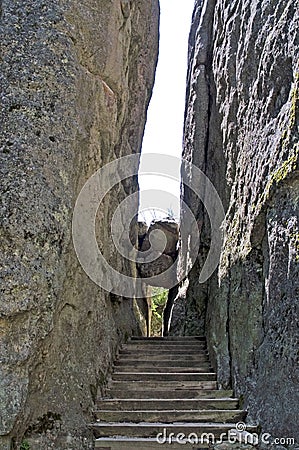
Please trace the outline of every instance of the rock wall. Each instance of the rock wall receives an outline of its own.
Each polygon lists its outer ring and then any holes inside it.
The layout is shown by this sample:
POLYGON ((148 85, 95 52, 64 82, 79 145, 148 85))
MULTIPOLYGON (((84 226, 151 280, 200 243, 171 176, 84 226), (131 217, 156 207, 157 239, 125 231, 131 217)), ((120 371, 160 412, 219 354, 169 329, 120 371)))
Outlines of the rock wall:
POLYGON ((188 318, 194 313, 201 332, 206 332, 213 363, 217 368, 220 384, 224 386, 232 385, 236 394, 241 396, 249 413, 249 420, 258 422, 265 431, 276 437, 298 437, 298 351, 299 235, 298 196, 299 192, 298 171, 298 94, 299 73, 298 50, 298 2, 286 0, 196 0, 189 45, 189 60, 184 147, 184 158, 194 163, 208 175, 217 189, 226 210, 224 229, 224 243, 218 272, 206 284, 198 285, 198 276, 210 244, 209 221, 203 207, 195 197, 185 190, 183 199, 193 210, 202 226, 200 256, 190 275, 186 301, 188 318))
MULTIPOLYGON (((92 420, 92 406, 108 372, 118 344, 133 333, 145 332, 136 317, 143 314, 136 301, 118 298, 103 291, 88 278, 79 264, 72 245, 71 226, 74 203, 83 184, 99 167, 116 158, 140 151, 147 108, 152 89, 158 49, 158 32, 159 10, 158 0, 109 0, 17 1, 1 0, 1 15, 0 64, 2 113, 0 141, 1 175, 0 220, 1 293, 0 302, 0 449, 19 448, 24 435, 33 450, 50 449, 92 449, 92 436, 85 425, 92 420)), ((123 183, 106 197, 102 205, 99 229, 105 243, 103 250, 117 270, 135 277, 136 269, 117 255, 109 239, 111 215, 119 202, 138 188, 136 178, 123 183)))

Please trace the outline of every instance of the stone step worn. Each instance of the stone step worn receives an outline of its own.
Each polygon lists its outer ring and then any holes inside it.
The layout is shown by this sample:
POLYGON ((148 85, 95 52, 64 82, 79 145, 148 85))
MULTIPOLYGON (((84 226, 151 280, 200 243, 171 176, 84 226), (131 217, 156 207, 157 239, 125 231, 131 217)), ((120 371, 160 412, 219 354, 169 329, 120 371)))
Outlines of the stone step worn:
POLYGON ((100 410, 95 412, 96 418, 99 420, 106 422, 118 422, 122 421, 131 422, 145 422, 143 421, 152 422, 172 423, 176 421, 179 422, 188 422, 192 421, 205 422, 219 422, 223 423, 228 422, 237 422, 245 420, 246 413, 242 410, 204 410, 200 411, 196 410, 170 410, 166 409, 166 410, 108 410, 100 410))
MULTIPOLYGON (((159 422, 154 423, 146 422, 139 423, 125 422, 115 422, 111 423, 97 422, 91 425, 96 437, 115 437, 119 436, 134 437, 141 437, 146 438, 151 437, 155 438, 160 432, 163 435, 165 429, 170 433, 178 434, 183 433, 187 436, 192 433, 195 433, 198 437, 205 433, 212 433, 217 440, 223 434, 228 433, 228 431, 235 428, 236 424, 235 422, 231 423, 207 423, 203 422, 177 423, 166 424, 159 422)), ((246 431, 255 432, 257 427, 248 426, 246 431)))
POLYGON ((125 349, 133 351, 138 351, 142 350, 143 351, 154 350, 158 351, 159 350, 169 350, 174 352, 174 353, 178 350, 187 352, 190 350, 196 350, 197 352, 201 350, 206 349, 206 344, 202 342, 196 343, 197 342, 191 343, 183 343, 181 342, 177 343, 174 341, 166 344, 162 344, 158 342, 153 341, 153 342, 147 344, 143 342, 129 343, 123 345, 121 349, 125 349))
POLYGON ((163 338, 161 339, 145 338, 147 339, 140 339, 130 340, 124 345, 137 346, 158 346, 163 347, 161 346, 170 347, 180 346, 195 347, 193 346, 199 347, 203 345, 206 346, 206 341, 204 340, 171 340, 163 338))
POLYGON ((209 361, 208 352, 200 353, 189 355, 191 354, 185 355, 187 354, 182 355, 178 358, 177 354, 166 353, 162 353, 156 352, 156 354, 145 355, 143 354, 137 354, 134 352, 124 352, 120 354, 116 360, 116 362, 120 363, 125 364, 126 361, 132 361, 137 362, 141 364, 149 361, 155 364, 159 364, 160 366, 167 365, 167 362, 176 362, 180 365, 184 366, 191 362, 200 363, 209 361))
POLYGON ((197 373, 201 372, 205 373, 212 372, 212 370, 209 364, 205 364, 190 366, 186 363, 186 367, 176 366, 164 366, 160 367, 155 365, 156 366, 145 365, 139 366, 136 364, 135 366, 119 365, 120 364, 113 366, 113 369, 119 373, 121 372, 148 373, 152 373, 154 369, 156 374, 157 373, 197 373))
POLYGON ((176 372, 172 373, 166 372, 115 372, 111 375, 113 380, 117 380, 140 381, 154 381, 158 382, 162 381, 195 381, 210 381, 216 380, 216 374, 212 372, 202 372, 190 373, 176 372))
POLYGON ((184 358, 192 356, 205 356, 208 354, 206 349, 201 350, 201 349, 184 350, 176 349, 171 351, 168 349, 157 349, 159 348, 142 350, 139 349, 136 353, 130 349, 124 348, 119 350, 119 354, 122 358, 123 355, 129 355, 132 357, 137 356, 135 357, 141 356, 141 358, 154 356, 155 357, 160 356, 162 357, 167 356, 179 358, 184 358))
POLYGON ((151 388, 144 388, 137 390, 129 389, 129 385, 127 389, 119 389, 115 388, 107 389, 106 393, 108 398, 121 399, 151 399, 155 398, 162 399, 194 399, 207 398, 211 399, 218 398, 229 398, 233 396, 233 391, 229 390, 205 389, 200 389, 197 387, 193 389, 183 388, 175 388, 171 389, 167 388, 163 390, 155 385, 151 388))
POLYGON ((180 341, 185 342, 202 341, 206 342, 206 340, 205 336, 195 336, 183 337, 177 336, 157 337, 144 337, 135 336, 131 337, 130 342, 133 341, 142 341, 149 342, 156 341, 164 343, 167 342, 171 341, 180 342, 180 341))
POLYGON ((189 366, 190 367, 203 366, 207 365, 210 367, 209 361, 206 355, 205 359, 189 360, 182 360, 178 359, 166 360, 165 359, 159 360, 151 360, 151 358, 139 360, 133 359, 124 358, 116 360, 114 364, 116 368, 119 366, 131 366, 140 368, 141 367, 147 367, 149 366, 156 369, 166 367, 181 367, 185 368, 189 366))
POLYGON ((150 350, 158 349, 165 350, 195 350, 199 351, 207 348, 207 344, 203 341, 195 342, 197 341, 189 342, 180 342, 170 341, 164 344, 158 341, 147 342, 145 341, 136 341, 132 342, 128 342, 120 348, 126 349, 130 349, 135 351, 139 349, 150 350))
POLYGON ((194 390, 203 389, 217 389, 217 381, 207 381, 203 380, 195 381, 159 381, 159 384, 155 381, 131 381, 133 380, 128 381, 124 380, 122 381, 110 380, 108 387, 115 388, 121 388, 125 390, 132 388, 137 391, 146 389, 150 389, 154 390, 159 389, 163 389, 168 391, 178 389, 196 389, 194 390))
POLYGON ((235 398, 206 399, 204 399, 139 399, 111 399, 99 401, 97 405, 98 409, 113 410, 147 410, 145 409, 154 410, 181 410, 179 409, 188 410, 186 409, 195 410, 206 410, 213 409, 217 410, 220 409, 229 410, 238 408, 239 400, 235 398))
POLYGON ((161 444, 157 444, 157 439, 153 438, 129 438, 125 437, 107 438, 97 438, 95 448, 99 450, 151 450, 160 448, 162 450, 201 450, 205 449, 210 448, 209 444, 204 442, 199 444, 192 443, 188 442, 183 444, 179 442, 177 442, 171 438, 166 439, 162 435, 161 440, 161 444))
MULTIPOLYGON (((218 390, 216 373, 211 368, 204 336, 192 337, 143 338, 134 337, 119 350, 104 397, 98 399, 94 413, 96 422, 91 425, 96 439, 95 448, 106 450, 145 450, 161 448, 169 448, 176 450, 183 448, 197 450, 208 448, 222 435, 226 437, 229 430, 234 429, 237 423, 245 420, 247 412, 239 408, 239 400, 233 397, 233 390, 218 390), (203 434, 205 441, 178 443, 176 436, 188 436, 192 433, 200 439, 203 434)), ((247 430, 257 431, 255 427, 247 426, 247 430)))

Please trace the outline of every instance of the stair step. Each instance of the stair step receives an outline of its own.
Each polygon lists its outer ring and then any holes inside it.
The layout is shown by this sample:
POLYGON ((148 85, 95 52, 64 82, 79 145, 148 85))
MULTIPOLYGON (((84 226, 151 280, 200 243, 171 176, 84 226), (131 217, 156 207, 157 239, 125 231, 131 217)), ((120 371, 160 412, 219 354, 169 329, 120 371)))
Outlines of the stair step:
POLYGON ((206 340, 179 340, 152 339, 148 338, 150 339, 132 340, 127 341, 125 345, 131 345, 135 347, 137 347, 140 345, 144 347, 148 346, 153 347, 157 345, 159 347, 197 347, 201 346, 206 345, 206 340))
MULTIPOLYGON (((227 441, 229 431, 234 430, 237 422, 244 422, 247 412, 239 409, 239 400, 234 398, 231 390, 218 390, 216 374, 211 370, 205 336, 169 337, 157 337, 147 338, 135 336, 122 346, 116 359, 104 398, 97 400, 95 415, 97 422, 91 425, 96 438, 95 448, 105 450, 147 450, 161 448, 161 438, 165 437, 164 448, 181 449, 183 443, 185 449, 199 450, 208 448, 222 436, 227 441), (193 441, 197 435, 200 443, 178 442, 176 436, 182 439, 182 433, 187 437, 192 433, 193 441), (156 438, 160 432, 160 442, 156 438), (168 444, 166 441, 173 432, 168 444), (211 443, 206 443, 208 436, 211 443), (205 440, 201 441, 202 434, 205 440)), ((247 432, 257 432, 257 427, 247 425, 247 432)))
POLYGON ((133 340, 128 340, 126 344, 136 346, 140 345, 145 346, 173 346, 171 347, 180 346, 191 346, 189 347, 195 346, 206 345, 206 340, 173 340, 150 338, 145 339, 133 340))
POLYGON ((177 341, 175 342, 181 341, 185 342, 186 341, 202 341, 206 342, 206 340, 205 336, 176 336, 156 337, 152 337, 136 336, 132 336, 130 340, 131 341, 144 341, 148 342, 155 341, 161 341, 165 342, 172 341, 177 341))
POLYGON ((159 373, 151 372, 114 372, 112 375, 112 380, 129 381, 158 381, 159 383, 165 381, 191 381, 195 382, 200 381, 212 381, 216 380, 216 374, 213 372, 204 372, 188 373, 176 372, 172 373, 164 372, 159 373))
POLYGON ((153 357, 154 360, 157 356, 162 358, 166 356, 173 358, 189 358, 189 356, 194 357, 199 356, 199 357, 208 355, 207 349, 201 349, 203 350, 198 349, 185 351, 186 350, 181 350, 159 349, 159 348, 148 350, 142 350, 134 351, 131 349, 123 348, 118 351, 119 357, 121 357, 129 355, 134 358, 140 356, 138 357, 144 358, 153 357))
MULTIPOLYGON (((139 424, 126 422, 119 423, 119 422, 110 423, 102 422, 97 422, 90 425, 93 429, 94 433, 97 438, 104 437, 117 437, 121 436, 126 437, 156 438, 159 433, 165 434, 165 429, 167 434, 173 433, 178 434, 183 433, 187 436, 192 433, 195 433, 200 438, 203 433, 212 433, 217 440, 224 433, 228 433, 228 431, 235 428, 236 423, 223 423, 225 424, 197 422, 187 423, 171 423, 171 424, 156 422, 158 423, 152 423, 144 422, 139 424)), ((257 427, 247 425, 247 432, 257 432, 257 427)))
POLYGON ((213 409, 217 410, 221 409, 228 410, 237 409, 238 407, 239 399, 234 398, 210 399, 204 398, 206 399, 175 399, 171 400, 167 399, 116 399, 100 400, 96 405, 98 410, 102 409, 105 410, 115 410, 120 411, 124 410, 128 411, 141 410, 190 410, 197 411, 213 409))
POLYGON ((144 355, 151 354, 151 352, 168 352, 174 354, 178 352, 182 352, 186 355, 189 355, 189 352, 198 354, 199 353, 207 352, 207 349, 205 345, 191 345, 193 346, 187 345, 154 345, 128 344, 124 344, 121 349, 124 350, 128 350, 132 352, 144 354, 144 355))
POLYGON ((184 368, 189 367, 206 366, 211 367, 207 358, 206 361, 183 361, 177 360, 169 361, 161 360, 163 361, 140 360, 139 361, 132 359, 122 359, 120 360, 116 360, 114 366, 117 367, 127 366, 140 367, 146 367, 159 368, 168 367, 166 368, 182 367, 184 368))
POLYGON ((177 350, 184 351, 187 353, 190 351, 197 351, 201 350, 206 349, 206 344, 202 342, 188 343, 180 343, 172 342, 162 343, 153 341, 150 343, 140 342, 132 342, 122 345, 121 349, 128 349, 136 351, 142 351, 146 352, 149 350, 169 350, 174 352, 177 350))
POLYGON ((208 363, 206 365, 190 367, 179 367, 175 366, 171 367, 171 366, 167 367, 163 366, 164 367, 156 366, 155 367, 149 366, 125 366, 120 365, 114 366, 114 370, 117 370, 118 373, 128 373, 132 372, 137 373, 166 373, 164 372, 171 373, 197 373, 201 372, 205 373, 212 372, 212 369, 208 363))
POLYGON ((157 388, 167 391, 172 391, 176 389, 193 389, 197 391, 199 389, 217 389, 217 383, 215 380, 183 381, 173 380, 175 381, 159 381, 158 387, 156 381, 139 381, 135 380, 131 381, 121 380, 110 380, 108 386, 111 388, 126 390, 133 389, 137 391, 148 389, 152 389, 154 392, 157 388))
MULTIPOLYGON (((95 448, 99 450, 150 450, 154 449, 177 450, 182 450, 182 444, 171 439, 171 443, 169 443, 169 440, 161 446, 155 438, 137 438, 118 437, 114 438, 100 438, 96 439, 95 444, 95 448)), ((204 450, 210 448, 208 443, 203 443, 199 444, 185 443, 183 447, 184 450, 204 450)))
POLYGON ((128 399, 182 399, 219 398, 230 398, 233 394, 233 390, 218 390, 198 389, 178 388, 171 390, 169 389, 161 390, 160 386, 155 389, 145 389, 144 386, 141 390, 125 389, 121 390, 116 388, 106 390, 107 398, 128 399))
POLYGON ((239 422, 245 420, 246 413, 242 410, 214 410, 216 409, 199 411, 197 410, 186 410, 182 409, 178 410, 169 409, 161 410, 106 410, 102 409, 95 412, 96 418, 102 422, 161 422, 165 423, 182 422, 189 422, 193 421, 202 422, 216 422, 221 423, 230 422, 239 422))
POLYGON ((192 362, 196 363, 196 362, 200 363, 201 362, 209 361, 209 358, 207 352, 203 353, 199 353, 190 355, 185 353, 178 358, 178 354, 171 354, 168 352, 164 354, 157 352, 149 355, 145 354, 141 354, 133 352, 123 352, 125 353, 120 353, 116 361, 124 363, 127 361, 133 361, 139 363, 147 362, 162 364, 170 362, 177 362, 180 364, 187 364, 192 362))

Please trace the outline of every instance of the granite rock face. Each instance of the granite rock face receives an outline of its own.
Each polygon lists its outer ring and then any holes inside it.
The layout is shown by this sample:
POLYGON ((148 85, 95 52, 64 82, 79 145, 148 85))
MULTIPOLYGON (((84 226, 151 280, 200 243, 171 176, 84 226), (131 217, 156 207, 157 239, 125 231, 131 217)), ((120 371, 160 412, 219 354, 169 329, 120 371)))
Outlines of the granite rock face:
MULTIPOLYGON (((141 278, 145 279, 150 277, 154 277, 160 275, 157 286, 167 288, 172 284, 177 282, 175 277, 173 281, 173 276, 176 277, 176 272, 169 274, 166 271, 174 265, 178 254, 179 226, 174 220, 166 218, 152 222, 147 231, 142 237, 140 245, 140 251, 144 252, 145 256, 142 262, 137 264, 138 270, 141 278)), ((139 226, 139 236, 140 234, 141 223, 139 226)))
POLYGON ((203 206, 190 192, 184 191, 184 200, 192 209, 198 221, 202 223, 200 257, 190 274, 186 302, 191 312, 195 302, 200 315, 201 332, 206 332, 211 356, 222 386, 232 385, 236 394, 242 397, 251 421, 259 423, 265 431, 276 437, 298 437, 298 359, 299 337, 298 329, 299 259, 299 231, 298 116, 299 76, 298 2, 284 0, 257 0, 249 1, 196 0, 189 45, 189 62, 185 124, 184 157, 206 173, 217 189, 226 211, 223 248, 218 272, 202 285, 198 285, 198 276, 210 245, 210 224, 203 206))
MULTIPOLYGON (((86 424, 92 420, 92 410, 95 398, 105 380, 118 344, 131 334, 145 332, 136 317, 143 314, 135 300, 117 298, 105 292, 90 280, 79 265, 72 244, 71 228, 73 208, 78 194, 84 183, 97 169, 113 159, 140 151, 147 108, 152 89, 158 49, 159 4, 157 0, 61 1, 13 1, 3 0, 0 7, 1 97, 2 109, 0 143, 1 196, 0 201, 0 247, 1 285, 0 310, 0 449, 18 448, 25 433, 32 450, 93 448, 92 437, 86 424)), ((111 216, 119 202, 138 188, 135 177, 121 184, 106 196, 99 212, 98 233, 104 243, 103 254, 116 269, 134 277, 137 269, 130 263, 125 263, 115 251, 109 237, 111 216)))
POLYGON ((162 252, 163 254, 171 256, 175 258, 177 251, 177 247, 179 236, 179 229, 178 224, 174 221, 165 219, 156 221, 151 224, 144 237, 141 247, 141 251, 147 251, 152 247, 154 251, 162 252))

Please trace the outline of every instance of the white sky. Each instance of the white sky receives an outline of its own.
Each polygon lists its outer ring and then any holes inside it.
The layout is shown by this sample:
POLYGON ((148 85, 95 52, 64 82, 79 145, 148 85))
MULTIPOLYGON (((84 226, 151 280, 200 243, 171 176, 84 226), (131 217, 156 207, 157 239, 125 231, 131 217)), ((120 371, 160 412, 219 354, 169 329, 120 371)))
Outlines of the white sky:
MULTIPOLYGON (((191 23, 191 19, 195 0, 160 0, 161 13, 160 22, 160 43, 159 58, 153 95, 148 112, 148 116, 143 144, 142 153, 162 153, 180 157, 182 152, 183 120, 184 116, 187 64, 188 39, 191 23)), ((140 211, 148 206, 147 198, 151 199, 151 208, 157 207, 164 210, 164 217, 167 213, 171 208, 176 216, 179 217, 179 198, 180 194, 179 169, 177 167, 178 181, 170 180, 166 176, 142 175, 142 171, 146 171, 141 157, 139 176, 140 194, 140 211), (164 195, 165 191, 170 192, 175 196, 171 199, 164 195), (150 193, 150 189, 160 190, 160 196, 158 191, 150 193), (158 201, 160 198, 160 206, 158 201)), ((152 217, 152 213, 144 215, 148 222, 152 217)))

